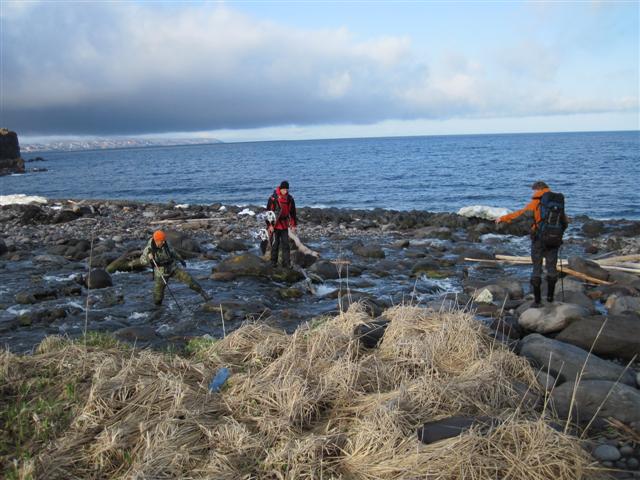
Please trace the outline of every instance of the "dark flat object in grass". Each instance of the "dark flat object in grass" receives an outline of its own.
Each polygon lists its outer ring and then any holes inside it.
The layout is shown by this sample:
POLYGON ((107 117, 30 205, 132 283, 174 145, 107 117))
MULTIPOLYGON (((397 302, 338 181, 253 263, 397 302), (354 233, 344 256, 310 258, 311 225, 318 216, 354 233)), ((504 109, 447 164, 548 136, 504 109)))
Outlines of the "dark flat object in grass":
POLYGON ((474 417, 454 416, 444 419, 426 423, 417 429, 418 438, 422 443, 429 444, 460 435, 475 425, 489 426, 493 423, 491 417, 474 417))

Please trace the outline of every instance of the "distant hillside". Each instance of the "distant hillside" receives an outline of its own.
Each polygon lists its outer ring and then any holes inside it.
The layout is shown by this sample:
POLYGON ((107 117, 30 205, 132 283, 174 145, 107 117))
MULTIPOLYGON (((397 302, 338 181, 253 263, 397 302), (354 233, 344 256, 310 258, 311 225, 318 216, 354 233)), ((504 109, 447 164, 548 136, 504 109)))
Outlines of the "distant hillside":
POLYGON ((116 139, 69 140, 44 143, 26 143, 21 146, 22 153, 26 153, 42 151, 68 151, 123 148, 135 148, 161 146, 190 145, 195 145, 217 143, 222 143, 220 140, 212 138, 180 139, 135 139, 120 138, 116 139))

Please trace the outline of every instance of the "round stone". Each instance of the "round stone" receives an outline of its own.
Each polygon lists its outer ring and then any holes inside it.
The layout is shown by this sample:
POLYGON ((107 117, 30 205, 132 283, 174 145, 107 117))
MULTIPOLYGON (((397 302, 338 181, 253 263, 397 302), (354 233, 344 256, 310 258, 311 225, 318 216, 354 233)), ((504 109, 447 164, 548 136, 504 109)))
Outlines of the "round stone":
POLYGON ((614 446, 603 444, 605 445, 600 445, 593 450, 593 456, 598 460, 602 462, 609 461, 614 462, 620 459, 621 457, 620 451, 614 446))
POLYGON ((640 461, 636 458, 632 457, 627 460, 627 467, 632 470, 638 470, 638 469, 640 466, 640 461))
POLYGON ((630 445, 625 445, 619 448, 619 450, 623 457, 628 457, 634 454, 634 448, 630 445))

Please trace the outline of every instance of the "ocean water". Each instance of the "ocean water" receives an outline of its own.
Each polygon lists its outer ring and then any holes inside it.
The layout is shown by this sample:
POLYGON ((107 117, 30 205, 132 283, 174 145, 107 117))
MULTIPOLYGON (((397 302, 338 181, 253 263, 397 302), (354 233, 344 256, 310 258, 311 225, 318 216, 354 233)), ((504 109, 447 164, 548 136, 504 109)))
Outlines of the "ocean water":
POLYGON ((26 165, 49 168, 48 172, 0 177, 0 195, 19 194, 40 195, 50 198, 83 198, 122 199, 187 203, 263 204, 277 184, 284 179, 289 180, 297 205, 352 208, 379 208, 402 210, 456 211, 463 206, 481 205, 520 209, 531 196, 530 184, 535 180, 545 180, 553 190, 565 193, 568 215, 586 214, 595 218, 617 218, 640 219, 640 131, 627 132, 520 134, 411 137, 262 142, 73 152, 44 152, 24 157, 44 156, 49 162, 26 165))

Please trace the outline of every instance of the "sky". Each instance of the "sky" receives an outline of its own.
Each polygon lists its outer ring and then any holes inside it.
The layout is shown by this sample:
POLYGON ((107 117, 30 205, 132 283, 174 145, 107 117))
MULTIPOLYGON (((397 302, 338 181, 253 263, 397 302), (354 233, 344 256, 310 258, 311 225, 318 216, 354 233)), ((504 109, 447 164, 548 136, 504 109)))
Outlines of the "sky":
POLYGON ((142 1, 81 2, 0 0, 0 125, 19 132, 21 143, 61 138, 124 137, 211 137, 226 141, 518 132, 640 130, 640 2, 455 1, 451 2, 405 1, 288 1, 164 2, 142 1))

